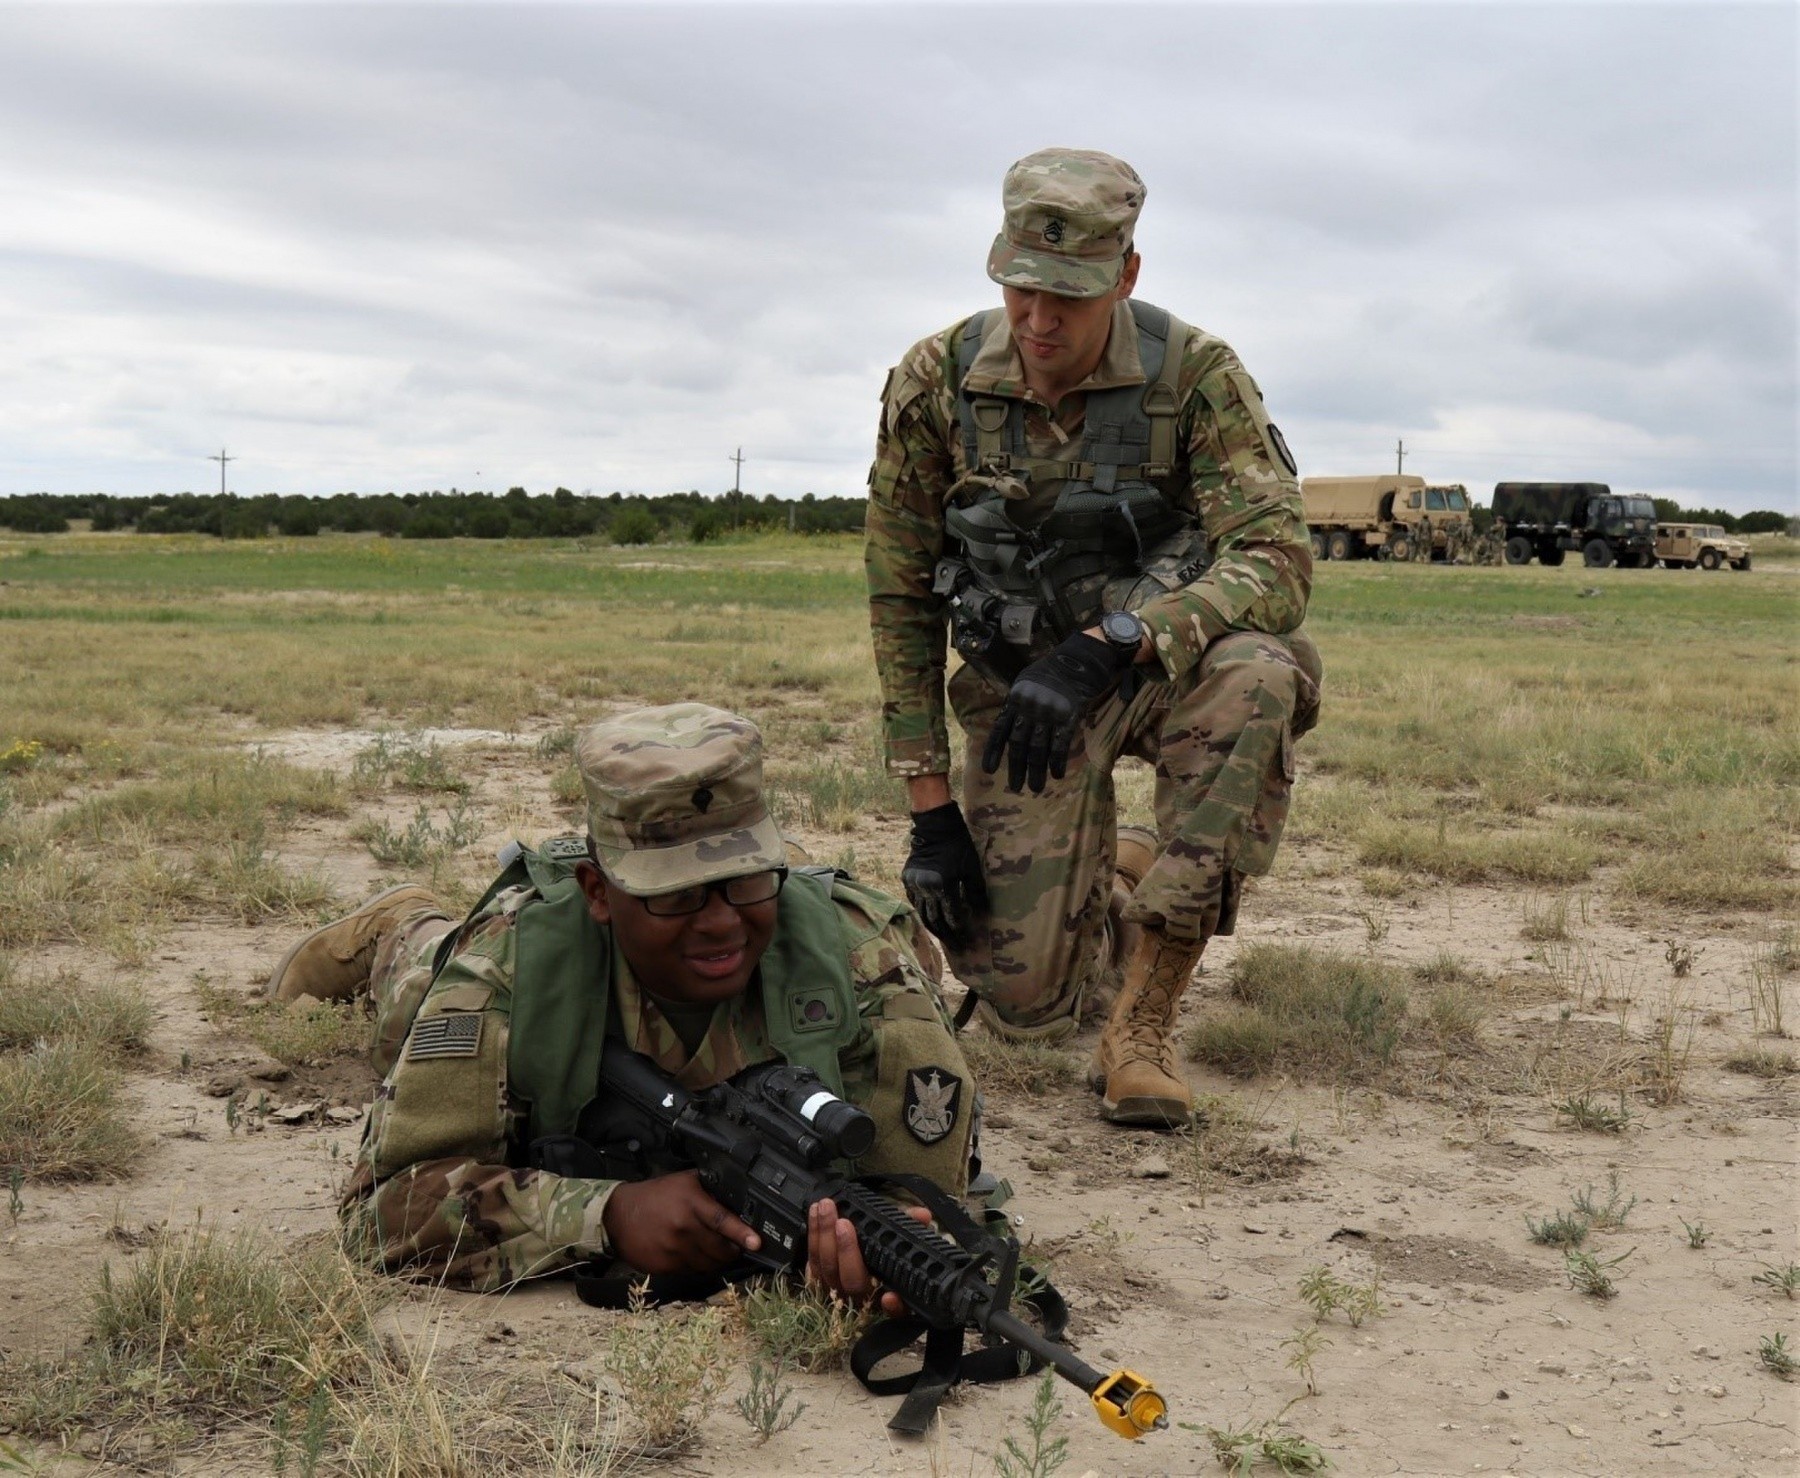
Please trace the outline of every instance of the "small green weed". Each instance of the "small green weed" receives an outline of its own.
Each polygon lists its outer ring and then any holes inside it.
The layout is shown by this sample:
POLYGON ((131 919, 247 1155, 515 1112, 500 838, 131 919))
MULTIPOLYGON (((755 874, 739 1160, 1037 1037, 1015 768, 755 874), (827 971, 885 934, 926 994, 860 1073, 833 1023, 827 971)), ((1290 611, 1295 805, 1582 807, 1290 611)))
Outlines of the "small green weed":
POLYGON ((1304 1381, 1309 1395, 1317 1396, 1318 1390, 1313 1363, 1316 1355, 1333 1343, 1316 1322, 1314 1325, 1300 1325, 1281 1345, 1291 1351, 1285 1363, 1288 1368, 1295 1371, 1304 1381))
POLYGON ((1800 1289, 1800 1265, 1791 1263, 1785 1266, 1766 1264, 1762 1271, 1752 1276, 1753 1282, 1781 1292, 1791 1300, 1800 1289))
POLYGON ((1282 1414, 1256 1425, 1234 1428, 1178 1423, 1183 1429, 1201 1432, 1211 1443, 1216 1460, 1235 1478, 1248 1478, 1259 1464, 1268 1464, 1284 1475, 1303 1475, 1321 1472, 1331 1465, 1322 1449, 1305 1437, 1282 1428, 1282 1414))
POLYGON ((1340 1279, 1322 1264, 1306 1271, 1299 1284, 1300 1297, 1314 1310, 1316 1320, 1324 1322, 1334 1310, 1341 1311, 1351 1327, 1359 1327, 1366 1318, 1379 1316, 1383 1312, 1380 1294, 1380 1276, 1378 1270, 1367 1282, 1355 1283, 1340 1279))
POLYGON ((1770 1336, 1766 1336, 1760 1341, 1759 1356, 1763 1365, 1784 1379, 1792 1379, 1800 1370, 1800 1363, 1788 1349, 1784 1333, 1778 1332, 1770 1336))
POLYGON ((1614 1298, 1618 1290, 1611 1276, 1612 1271, 1617 1268, 1634 1252, 1634 1248, 1604 1262, 1591 1252, 1571 1250, 1565 1253, 1566 1274, 1572 1287, 1585 1295, 1603 1300, 1614 1298))
POLYGON ((1534 1222, 1528 1214, 1525 1221, 1532 1241, 1536 1244, 1574 1249, 1584 1243, 1592 1226, 1586 1217, 1569 1213, 1559 1213, 1534 1222))
POLYGON ((416 732, 380 734, 353 760, 350 781, 352 789, 363 795, 372 794, 390 782, 406 790, 466 794, 470 783, 451 771, 445 753, 435 740, 428 740, 416 732))
POLYGON ((1555 1114, 1570 1121, 1577 1128, 1585 1131, 1607 1133, 1622 1133, 1636 1117, 1626 1104, 1622 1090, 1617 1108, 1588 1094, 1570 1098, 1554 1105, 1555 1114))
POLYGON ((1056 1391, 1056 1380, 1053 1372, 1045 1370, 1035 1389, 1032 1407, 1026 1418, 1026 1437, 1022 1439, 1010 1433, 1005 1436, 1001 1450, 993 1455, 994 1470, 1003 1478, 1051 1478, 1068 1460, 1068 1438, 1064 1436, 1049 1437, 1049 1433, 1064 1409, 1056 1391))
POLYGON ((397 832, 385 821, 366 823, 352 833, 368 846, 372 856, 383 865, 419 869, 439 864, 473 842, 480 834, 479 820, 461 798, 447 810, 441 829, 433 820, 429 806, 421 803, 408 826, 397 832))
POLYGON ((1684 1218, 1682 1224, 1686 1232, 1689 1249, 1699 1250, 1704 1248, 1712 1235, 1710 1231, 1703 1222, 1688 1223, 1684 1218))
POLYGON ((774 1435, 792 1426, 808 1407, 798 1400, 792 1387, 783 1383, 784 1367, 778 1362, 769 1364, 760 1359, 753 1359, 750 1366, 748 1390, 735 1401, 735 1408, 756 1434, 758 1445, 765 1443, 774 1435))
POLYGON ((1619 1173, 1615 1170, 1609 1171, 1607 1197, 1604 1203, 1596 1202, 1593 1185, 1589 1185, 1573 1198, 1573 1209, 1587 1219, 1596 1230, 1607 1231, 1623 1227, 1630 1212, 1638 1202, 1635 1194, 1621 1203, 1621 1189, 1619 1173))
POLYGON ((699 1428, 715 1399, 727 1359, 719 1309, 662 1310, 646 1307, 640 1293, 609 1331, 605 1365, 619 1387, 636 1428, 637 1447, 646 1457, 666 1457, 687 1449, 697 1440, 699 1428))
POLYGON ((778 1278, 754 1282, 735 1295, 736 1316, 744 1331, 769 1360, 782 1369, 815 1373, 839 1368, 872 1316, 867 1312, 820 1288, 796 1285, 778 1278))

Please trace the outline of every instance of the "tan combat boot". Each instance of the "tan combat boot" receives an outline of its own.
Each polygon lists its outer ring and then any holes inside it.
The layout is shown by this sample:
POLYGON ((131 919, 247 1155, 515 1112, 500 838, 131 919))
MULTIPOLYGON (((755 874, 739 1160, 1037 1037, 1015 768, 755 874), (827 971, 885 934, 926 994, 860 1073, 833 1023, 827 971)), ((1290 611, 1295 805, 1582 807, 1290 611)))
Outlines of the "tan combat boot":
POLYGON ((267 992, 272 999, 285 1002, 305 996, 330 1001, 353 999, 367 985, 373 965, 375 952, 383 934, 405 913, 426 906, 437 908, 437 900, 427 890, 413 885, 400 885, 378 895, 347 916, 307 934, 284 955, 270 976, 267 992))
POLYGON ((1102 1117, 1115 1123, 1163 1128, 1183 1127, 1191 1121, 1193 1098, 1180 1067, 1173 1035, 1180 1001, 1202 952, 1203 942, 1170 940, 1158 929, 1145 927, 1126 967, 1124 985, 1103 1032, 1092 1070, 1095 1084, 1103 1093, 1102 1117))

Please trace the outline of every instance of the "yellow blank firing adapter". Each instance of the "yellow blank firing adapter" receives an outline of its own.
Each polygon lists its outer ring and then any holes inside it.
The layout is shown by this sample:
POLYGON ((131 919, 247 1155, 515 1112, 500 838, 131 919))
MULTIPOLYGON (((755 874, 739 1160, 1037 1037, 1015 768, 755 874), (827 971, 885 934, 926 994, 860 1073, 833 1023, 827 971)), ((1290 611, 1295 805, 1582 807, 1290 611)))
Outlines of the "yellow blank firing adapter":
POLYGON ((1135 1440, 1150 1431, 1167 1429, 1168 1423, 1166 1403, 1145 1378, 1129 1370, 1119 1369, 1103 1379, 1091 1392, 1091 1400, 1102 1422, 1113 1431, 1128 1439, 1135 1440))

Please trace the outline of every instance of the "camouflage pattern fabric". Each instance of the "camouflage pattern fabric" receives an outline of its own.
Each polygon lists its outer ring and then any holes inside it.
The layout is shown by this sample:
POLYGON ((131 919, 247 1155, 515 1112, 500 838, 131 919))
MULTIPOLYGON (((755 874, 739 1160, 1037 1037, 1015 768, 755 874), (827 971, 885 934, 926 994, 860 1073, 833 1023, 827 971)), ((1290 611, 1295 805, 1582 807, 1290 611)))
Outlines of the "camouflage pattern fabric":
MULTIPOLYGON (((1106 912, 1112 889, 1116 816, 1112 769, 1119 756, 1131 754, 1155 766, 1154 806, 1161 853, 1132 893, 1125 920, 1157 926, 1171 938, 1200 940, 1231 930, 1240 877, 1269 871, 1285 824, 1293 779, 1293 741, 1317 720, 1319 668, 1316 650, 1305 634, 1234 633, 1220 638, 1175 682, 1144 685, 1128 702, 1116 696, 1092 712, 1080 731, 1064 780, 1051 779, 1042 795, 1006 793, 1004 771, 990 777, 972 763, 965 774, 963 805, 984 866, 992 911, 967 948, 949 948, 950 967, 1010 1025, 1028 1029, 1075 1015, 1107 962, 1106 912)), ((965 666, 950 680, 951 697, 973 753, 979 752, 1004 700, 1004 691, 965 666)))
MULTIPOLYGON (((383 940, 372 985, 384 1039, 410 1014, 407 997, 428 981, 418 1020, 430 1021, 439 1003, 480 1004, 482 1055, 455 1062, 455 1087, 434 1097, 412 1092, 422 1067, 442 1073, 442 1060, 415 1061, 398 1051, 376 1100, 340 1211, 346 1246, 386 1270, 475 1290, 492 1290, 608 1254, 601 1216, 615 1182, 564 1177, 524 1167, 524 1106, 509 1097, 505 1069, 516 958, 515 914, 533 892, 525 886, 503 892, 459 935, 454 953, 432 981, 432 958, 444 931, 422 921, 383 940), (395 1144, 407 1146, 402 1166, 379 1163, 395 1144)), ((906 1170, 930 1175, 955 1193, 963 1191, 971 1136, 973 1085, 938 990, 941 957, 907 910, 851 954, 862 1029, 839 1057, 847 1097, 867 1107, 878 1121, 877 1145, 858 1165, 863 1171, 906 1170), (934 1068, 963 1080, 961 1111, 952 1131, 927 1146, 905 1127, 908 1076, 934 1068)), ((718 1007, 704 1037, 691 1052, 615 951, 612 996, 624 1038, 693 1089, 774 1056, 763 1032, 757 989, 718 1007)), ((874 921, 840 897, 847 938, 869 934, 874 921)))
POLYGON ((1004 224, 991 249, 987 267, 989 278, 1004 285, 1079 298, 1102 296, 1117 284, 1146 195, 1145 183, 1127 163, 1100 152, 1057 148, 1039 151, 1013 164, 1003 183, 1004 224))
POLYGON ((786 865, 782 835, 767 811, 762 788, 762 738, 754 722, 697 702, 636 710, 591 725, 578 736, 575 755, 587 800, 588 831, 602 870, 623 890, 640 896, 673 891, 722 878, 786 865))
MULTIPOLYGON (((1235 630, 1287 633, 1300 625, 1311 588, 1312 560, 1297 481, 1254 382, 1230 348, 1212 335, 1190 334, 1179 371, 1177 435, 1189 475, 1180 506, 1196 515, 1214 556, 1210 569, 1138 609, 1151 630, 1164 675, 1178 682, 1197 665, 1210 642, 1235 630)), ((945 722, 946 610, 931 588, 935 566, 945 547, 944 512, 950 488, 969 472, 954 421, 953 353, 965 320, 913 346, 888 378, 870 483, 865 554, 875 656, 882 689, 884 749, 889 772, 899 776, 946 773, 951 759, 945 722)), ((1144 381, 1128 308, 1121 302, 1105 355, 1093 375, 1050 409, 1028 390, 1016 346, 1010 351, 1010 374, 997 377, 989 394, 1025 402, 1027 446, 1034 456, 1055 457, 1080 437, 1087 389, 1144 381)))

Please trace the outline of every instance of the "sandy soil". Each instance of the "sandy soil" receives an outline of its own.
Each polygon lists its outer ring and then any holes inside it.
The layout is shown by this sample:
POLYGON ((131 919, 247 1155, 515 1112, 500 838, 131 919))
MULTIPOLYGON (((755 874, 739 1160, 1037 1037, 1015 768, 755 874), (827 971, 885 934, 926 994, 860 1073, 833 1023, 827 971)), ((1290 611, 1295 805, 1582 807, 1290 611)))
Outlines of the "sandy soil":
MULTIPOLYGON (((1507 984, 1482 1057, 1448 1080, 1431 1059, 1411 1064, 1409 1093, 1345 1091, 1278 1080, 1242 1085, 1195 1072, 1196 1088, 1230 1096, 1257 1119, 1277 1180, 1198 1183, 1184 1173, 1178 1142, 1104 1127, 1086 1091, 1063 1090, 1042 1101, 993 1093, 985 1159, 1016 1186, 1020 1233, 1052 1253, 1085 1358, 1141 1370, 1168 1396, 1175 1428, 1130 1446, 1104 1431, 1071 1388, 1058 1429, 1072 1444, 1066 1474, 1166 1475, 1218 1471, 1199 1425, 1249 1426, 1282 1412, 1346 1474, 1777 1475, 1800 1473, 1800 1390, 1759 1367, 1759 1338, 1800 1329, 1799 1306, 1750 1281, 1764 1265, 1800 1262, 1795 1183, 1797 1085, 1725 1071, 1723 1059, 1752 1041, 1743 984, 1766 917, 1632 916, 1593 902, 1575 931, 1632 1001, 1624 1045, 1639 1050, 1669 979, 1665 940, 1691 944, 1697 1029, 1681 1102, 1663 1109, 1639 1101, 1624 1135, 1573 1132, 1519 1082, 1520 1068, 1559 1036, 1596 1052, 1621 1045, 1617 1003, 1568 1012, 1520 934, 1522 895, 1488 888, 1437 888, 1410 902, 1373 900, 1317 849, 1300 848, 1246 900, 1238 939, 1217 941, 1184 1008, 1190 1020, 1209 1008, 1234 949, 1251 940, 1305 941, 1419 963, 1445 947, 1507 984), (1627 1252, 1616 1299, 1600 1303, 1567 1287, 1560 1254, 1529 1242, 1523 1219, 1565 1208, 1581 1187, 1605 1188, 1610 1171, 1637 1201, 1625 1228, 1597 1238, 1603 1257, 1627 1252), (1320 1264, 1359 1280, 1380 1269, 1385 1313, 1355 1329, 1334 1317, 1315 1365, 1320 1394, 1308 1398, 1280 1343, 1311 1317, 1296 1293, 1302 1274, 1320 1264), (1683 1220, 1711 1229, 1704 1248, 1690 1249, 1683 1220)), ((203 1220, 297 1237, 331 1227, 333 1196, 373 1079, 356 1063, 288 1073, 201 1016, 194 972, 254 994, 289 933, 214 922, 173 932, 138 977, 159 1007, 152 1056, 131 1087, 151 1147, 134 1177, 115 1185, 26 1189, 24 1214, 0 1232, 0 1352, 55 1351, 76 1334, 81 1289, 105 1260, 131 1258, 147 1226, 203 1220), (289 1113, 228 1130, 221 1095, 237 1087, 289 1113)), ((848 1374, 798 1379, 808 1409, 796 1427, 755 1449, 728 1398, 708 1421, 703 1448, 674 1469, 689 1474, 986 1474, 1004 1434, 1021 1431, 1031 1383, 968 1389, 945 1407, 939 1433, 922 1445, 888 1435, 892 1402, 868 1397, 848 1374)), ((451 1296, 445 1347, 463 1361, 543 1364, 593 1358, 597 1315, 552 1281, 503 1297, 451 1296)), ((489 851, 515 826, 537 835, 559 827, 533 736, 441 731, 490 826, 489 851)), ((280 849, 288 864, 326 867, 347 898, 375 889, 384 875, 339 821, 291 832, 280 849)), ((371 736, 362 732, 254 736, 275 754, 342 769, 371 736)), ((265 1457, 237 1446, 177 1460, 175 1472, 261 1472, 265 1457)), ((897 841, 867 823, 850 839, 863 856, 887 856, 897 841)), ((32 963, 107 973, 103 958, 60 951, 32 963)), ((419 799, 399 795, 372 810, 401 823, 419 799)), ((844 837, 805 839, 836 856, 844 837)))

